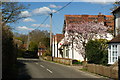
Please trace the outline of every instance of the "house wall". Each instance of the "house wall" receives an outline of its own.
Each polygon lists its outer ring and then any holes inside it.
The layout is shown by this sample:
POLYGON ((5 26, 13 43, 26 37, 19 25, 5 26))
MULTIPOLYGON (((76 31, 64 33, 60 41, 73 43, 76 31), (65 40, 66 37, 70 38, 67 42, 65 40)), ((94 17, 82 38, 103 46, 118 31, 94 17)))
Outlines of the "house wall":
POLYGON ((120 56, 120 44, 119 42, 118 49, 118 56, 120 56))
MULTIPOLYGON (((60 49, 60 48, 62 49, 64 48, 60 45, 62 45, 64 41, 64 37, 58 44, 58 49, 60 49)), ((60 50, 58 50, 58 57, 62 58, 63 56, 64 55, 60 54, 61 53, 60 50)), ((62 52, 64 51, 62 50, 61 50, 62 52)))
POLYGON ((55 57, 59 57, 56 55, 58 54, 57 51, 57 39, 55 35, 55 46, 54 44, 55 48, 55 57))
MULTIPOLYGON (((84 61, 84 59, 81 54, 77 51, 76 50, 75 45, 74 43, 74 48, 72 50, 72 44, 68 45, 70 46, 63 46, 63 57, 62 56, 60 53, 60 52, 59 50, 58 54, 60 58, 65 58, 74 59, 81 61, 84 61), (67 50, 68 50, 68 51, 67 52, 67 50)), ((59 44, 63 42, 64 40, 64 39, 60 41, 62 42, 59 42, 59 44)), ((60 49, 61 46, 62 45, 58 45, 60 49)))
POLYGON ((76 59, 76 60, 84 61, 84 59, 80 53, 80 52, 76 51, 76 48, 75 48, 75 43, 73 49, 72 49, 72 45, 70 45, 70 47, 69 47, 69 57, 70 59, 76 59), (72 56, 72 52, 73 52, 73 56, 72 56), (73 51, 72 51, 73 50, 73 51))
POLYGON ((61 42, 61 40, 63 44, 63 41, 61 39, 64 37, 63 34, 57 34, 53 36, 52 41, 52 57, 62 57, 62 55, 61 55, 59 50, 60 46, 59 42, 61 42))
POLYGON ((115 32, 116 35, 120 34, 120 31, 117 30, 120 29, 120 12, 118 12, 114 15, 116 16, 115 23, 115 28, 116 34, 115 32))

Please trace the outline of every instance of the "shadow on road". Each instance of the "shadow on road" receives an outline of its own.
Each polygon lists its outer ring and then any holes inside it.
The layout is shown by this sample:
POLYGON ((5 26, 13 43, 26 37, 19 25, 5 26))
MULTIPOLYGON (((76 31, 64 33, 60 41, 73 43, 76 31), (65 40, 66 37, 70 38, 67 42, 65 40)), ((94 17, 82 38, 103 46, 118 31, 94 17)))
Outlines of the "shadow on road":
POLYGON ((18 64, 18 76, 17 80, 30 80, 31 78, 31 77, 28 73, 26 67, 26 63, 25 65, 22 61, 18 61, 17 66, 18 64))

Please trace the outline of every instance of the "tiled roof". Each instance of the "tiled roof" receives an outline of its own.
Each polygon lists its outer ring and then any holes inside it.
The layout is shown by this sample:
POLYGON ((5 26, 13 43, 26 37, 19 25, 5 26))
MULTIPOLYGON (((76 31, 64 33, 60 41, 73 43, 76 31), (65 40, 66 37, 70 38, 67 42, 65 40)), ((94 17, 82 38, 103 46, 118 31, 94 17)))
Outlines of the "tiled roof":
POLYGON ((46 46, 42 44, 38 47, 41 48, 46 48, 46 46))
POLYGON ((57 40, 57 42, 60 42, 64 37, 64 35, 62 34, 56 34, 57 40))
MULTIPOLYGON (((81 17, 85 16, 90 17, 98 17, 98 15, 63 15, 66 17, 81 17)), ((113 15, 102 15, 108 17, 113 17, 113 15)))
POLYGON ((115 17, 112 15, 104 15, 107 17, 115 17))
POLYGON ((109 42, 107 43, 120 43, 120 34, 114 38, 109 42))

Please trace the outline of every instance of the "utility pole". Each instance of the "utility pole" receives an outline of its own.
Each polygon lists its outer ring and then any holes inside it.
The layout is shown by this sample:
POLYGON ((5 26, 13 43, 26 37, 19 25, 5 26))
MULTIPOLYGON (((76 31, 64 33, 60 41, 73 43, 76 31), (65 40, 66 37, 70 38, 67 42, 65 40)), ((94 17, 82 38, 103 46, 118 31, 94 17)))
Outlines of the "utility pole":
POLYGON ((27 43, 27 51, 29 47, 30 37, 29 32, 28 34, 28 38, 27 43))
POLYGON ((52 12, 50 15, 50 51, 52 51, 52 12))

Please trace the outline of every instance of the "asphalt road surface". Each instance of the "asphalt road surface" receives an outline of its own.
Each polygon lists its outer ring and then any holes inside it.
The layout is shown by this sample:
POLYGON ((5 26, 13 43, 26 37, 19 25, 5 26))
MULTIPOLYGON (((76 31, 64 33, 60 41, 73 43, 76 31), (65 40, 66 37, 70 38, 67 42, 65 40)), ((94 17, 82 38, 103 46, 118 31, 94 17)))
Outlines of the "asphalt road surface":
POLYGON ((31 80, 35 79, 37 80, 46 79, 55 80, 53 79, 59 80, 59 79, 63 80, 61 79, 66 80, 87 80, 85 79, 90 80, 109 80, 107 79, 103 79, 103 77, 93 75, 79 70, 75 69, 70 66, 65 65, 52 62, 42 60, 38 59, 21 58, 20 58, 17 60, 21 63, 19 64, 20 66, 18 80, 31 80))

